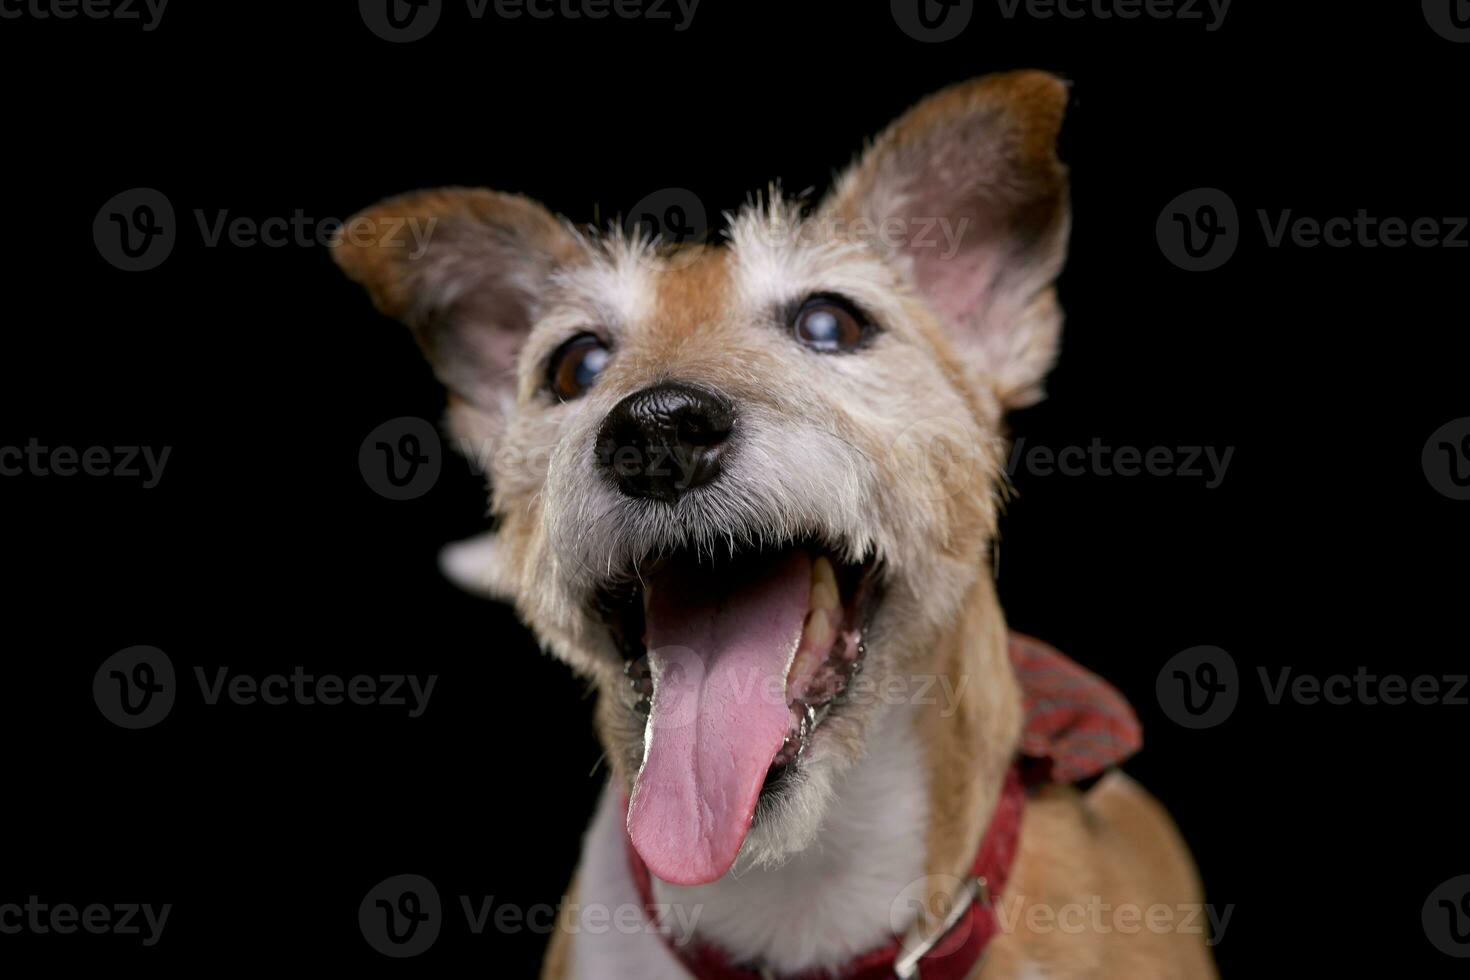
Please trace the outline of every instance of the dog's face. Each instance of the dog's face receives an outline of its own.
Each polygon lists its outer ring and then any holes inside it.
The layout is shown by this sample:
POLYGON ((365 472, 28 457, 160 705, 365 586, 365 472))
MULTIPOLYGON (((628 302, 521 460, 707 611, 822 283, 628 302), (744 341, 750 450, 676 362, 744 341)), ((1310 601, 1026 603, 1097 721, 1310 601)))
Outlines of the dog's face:
POLYGON ((334 254, 384 311, 410 324, 451 395, 450 430, 490 470, 498 532, 446 555, 453 574, 512 601, 548 647, 599 685, 599 729, 617 774, 630 790, 629 833, 654 874, 672 883, 698 884, 721 876, 737 858, 772 862, 809 844, 819 825, 834 776, 859 756, 888 680, 917 671, 984 571, 1003 483, 1001 421, 1005 409, 1035 400, 1056 347, 1060 316, 1051 287, 1066 245, 1066 181, 1053 149, 1066 97, 1062 82, 1034 72, 966 82, 926 100, 887 130, 813 212, 773 198, 733 216, 723 244, 667 251, 647 242, 579 233, 523 198, 485 191, 437 190, 391 200, 366 213, 334 254), (426 249, 411 253, 392 232, 410 219, 431 230, 426 249))

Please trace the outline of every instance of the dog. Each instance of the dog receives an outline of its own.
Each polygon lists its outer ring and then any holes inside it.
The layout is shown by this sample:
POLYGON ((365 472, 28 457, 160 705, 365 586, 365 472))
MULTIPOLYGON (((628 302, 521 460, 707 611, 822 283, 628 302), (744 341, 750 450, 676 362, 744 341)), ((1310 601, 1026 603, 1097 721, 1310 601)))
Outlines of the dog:
POLYGON ((542 971, 545 978, 807 977, 1196 978, 1216 975, 1203 929, 1179 919, 1162 929, 1105 910, 1201 910, 1201 887, 1189 852, 1162 806, 1111 765, 1136 742, 1131 712, 1106 685, 1039 643, 1008 634, 989 568, 1005 484, 1006 412, 1040 400, 1063 318, 1054 292, 1070 227, 1067 173, 1056 152, 1069 86, 1050 74, 1026 71, 980 77, 928 96, 872 141, 820 201, 787 200, 775 186, 730 217, 722 241, 672 245, 634 233, 578 229, 527 198, 485 190, 435 189, 386 200, 349 222, 332 255, 384 313, 408 324, 448 392, 447 429, 488 464, 495 532, 445 549, 444 570, 467 588, 511 602, 547 649, 596 685, 596 727, 611 770, 565 907, 616 913, 598 929, 573 915, 558 920, 542 971), (421 250, 393 231, 410 225, 432 230, 421 250))

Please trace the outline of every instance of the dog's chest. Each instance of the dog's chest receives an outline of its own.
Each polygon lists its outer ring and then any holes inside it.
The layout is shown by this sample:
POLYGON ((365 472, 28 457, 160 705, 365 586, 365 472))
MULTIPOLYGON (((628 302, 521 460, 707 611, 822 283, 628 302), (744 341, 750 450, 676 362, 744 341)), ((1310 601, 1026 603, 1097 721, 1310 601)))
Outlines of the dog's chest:
MULTIPOLYGON (((689 889, 655 882, 655 901, 678 906, 700 942, 713 944, 738 961, 760 961, 784 973, 834 966, 889 939, 908 922, 910 909, 895 906, 895 896, 923 876, 929 803, 922 750, 907 711, 895 710, 874 727, 867 755, 833 784, 833 802, 814 844, 776 869, 757 869, 689 889)), ((619 794, 606 791, 588 841, 580 892, 584 901, 624 901, 635 893, 628 873, 619 794), (588 893, 595 887, 609 897, 597 898, 588 893)), ((645 957, 644 976, 684 976, 657 935, 578 937, 576 960, 580 976, 601 976, 594 961, 631 966, 626 957, 645 957)), ((670 914, 678 936, 680 918, 670 914)))

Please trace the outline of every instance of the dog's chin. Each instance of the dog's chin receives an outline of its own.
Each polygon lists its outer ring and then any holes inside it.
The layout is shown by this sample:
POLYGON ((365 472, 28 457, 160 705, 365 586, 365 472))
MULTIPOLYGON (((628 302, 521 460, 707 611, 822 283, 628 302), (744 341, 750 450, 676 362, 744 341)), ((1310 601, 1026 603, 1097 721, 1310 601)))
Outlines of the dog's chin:
POLYGON ((833 794, 833 786, 839 773, 850 762, 829 749, 832 741, 830 729, 799 763, 789 769, 778 783, 763 790, 751 827, 731 873, 737 876, 752 869, 777 867, 817 843, 833 794))
POLYGON ((870 716, 882 707, 874 703, 859 704, 848 701, 837 707, 798 760, 785 768, 764 786, 749 833, 732 872, 737 875, 749 870, 775 868, 818 843, 844 773, 862 757, 866 733, 874 721, 870 716))

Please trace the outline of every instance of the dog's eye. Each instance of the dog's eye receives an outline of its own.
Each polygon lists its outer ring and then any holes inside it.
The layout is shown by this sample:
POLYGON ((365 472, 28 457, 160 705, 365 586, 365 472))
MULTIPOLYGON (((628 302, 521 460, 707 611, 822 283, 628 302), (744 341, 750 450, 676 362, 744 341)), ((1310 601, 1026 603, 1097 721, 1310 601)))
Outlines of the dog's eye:
POLYGON ((834 297, 818 296, 805 301, 794 316, 792 327, 796 338, 808 347, 825 352, 853 351, 867 336, 865 320, 846 303, 834 297))
POLYGON ((601 339, 592 334, 580 334, 567 341, 555 352, 549 364, 548 383, 554 394, 563 401, 578 398, 589 389, 606 366, 611 356, 611 352, 601 339))

